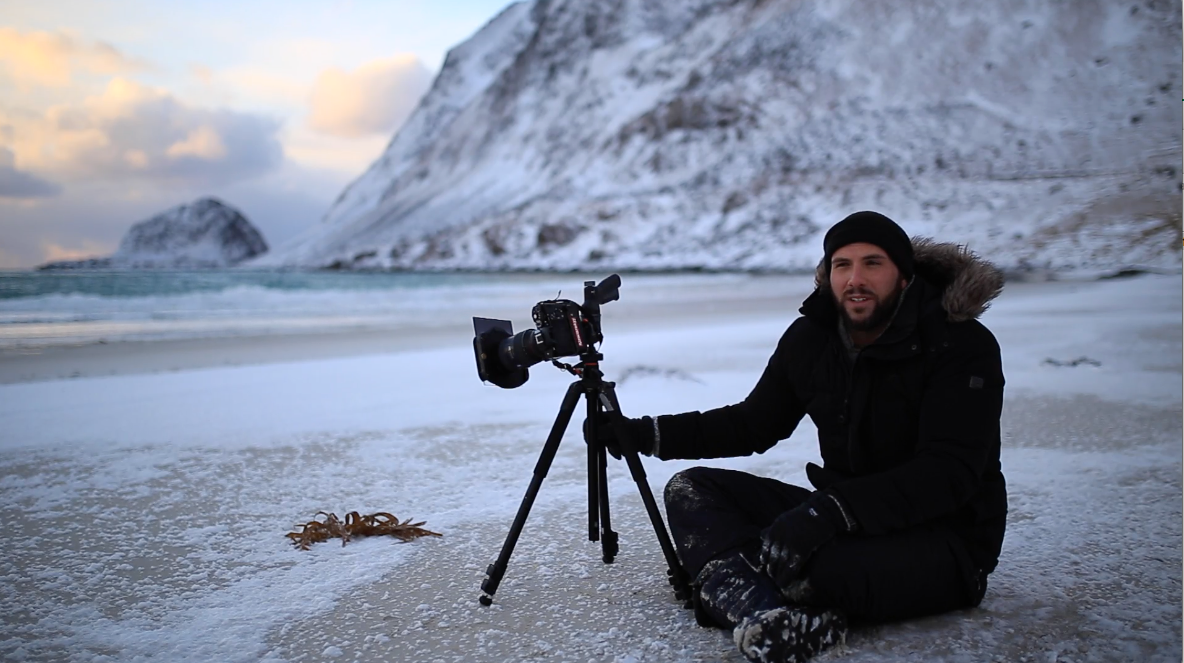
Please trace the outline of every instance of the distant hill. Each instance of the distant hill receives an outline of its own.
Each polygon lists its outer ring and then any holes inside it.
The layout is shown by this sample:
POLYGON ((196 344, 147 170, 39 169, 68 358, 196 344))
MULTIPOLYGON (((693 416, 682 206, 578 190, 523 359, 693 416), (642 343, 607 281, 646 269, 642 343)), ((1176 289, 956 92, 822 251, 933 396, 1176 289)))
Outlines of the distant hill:
POLYGON ((1181 140, 1181 3, 1169 2, 917 0, 611 1, 540 0, 512 5, 449 54, 432 88, 377 161, 344 191, 319 225, 253 264, 356 269, 810 269, 821 256, 821 232, 851 211, 874 208, 898 220, 910 233, 963 242, 1008 270, 1111 269, 1142 265, 1177 268, 1180 260, 1181 140))
POLYGON ((180 269, 229 267, 267 252, 268 247, 260 232, 236 209, 216 199, 207 197, 186 205, 179 205, 132 226, 123 238, 117 251, 110 257, 47 263, 37 269, 108 269, 112 268, 141 269, 180 269))

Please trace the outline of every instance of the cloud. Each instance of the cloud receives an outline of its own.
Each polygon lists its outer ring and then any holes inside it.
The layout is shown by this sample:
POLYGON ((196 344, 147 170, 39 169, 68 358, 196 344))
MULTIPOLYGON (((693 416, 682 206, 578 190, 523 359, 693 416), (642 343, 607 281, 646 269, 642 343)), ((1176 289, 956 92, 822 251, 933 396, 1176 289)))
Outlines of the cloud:
POLYGON ((44 198, 58 195, 62 188, 54 183, 15 169, 11 167, 0 166, 0 198, 12 198, 23 199, 44 198))
POLYGON ((202 125, 189 132, 185 139, 174 143, 167 148, 166 155, 173 158, 190 157, 209 160, 218 160, 224 158, 227 153, 227 149, 218 133, 208 125, 202 125))
POLYGON ((343 138, 317 132, 301 127, 287 132, 284 139, 285 157, 292 162, 312 169, 327 169, 343 174, 348 178, 343 185, 363 171, 378 158, 382 155, 390 139, 389 134, 383 135, 377 134, 359 138, 343 138))
MULTIPOLYGON (((16 169, 13 151, 0 146, 0 198, 23 199, 30 199, 52 197, 60 193, 61 189, 58 185, 25 172, 16 169)), ((9 134, 3 129, 11 129, 7 127, 0 127, 0 137, 9 134)))
POLYGON ((42 262, 49 262, 69 260, 77 260, 96 257, 102 257, 114 253, 116 247, 108 242, 101 242, 83 238, 79 247, 68 247, 52 242, 47 242, 42 245, 42 262))
POLYGON ((78 71, 106 75, 138 71, 147 67, 143 62, 125 56, 112 46, 103 42, 82 42, 64 33, 38 31, 24 32, 8 27, 0 27, 0 65, 18 86, 64 87, 71 84, 74 74, 78 71))
POLYGON ((336 67, 323 71, 314 82, 310 99, 309 128, 322 133, 350 138, 376 134, 389 134, 406 120, 431 82, 431 74, 417 57, 410 55, 400 55, 391 58, 370 62, 349 73, 336 67))
POLYGON ((55 105, 34 121, 16 117, 10 120, 16 127, 16 152, 26 167, 76 180, 133 178, 155 180, 181 180, 200 183, 216 183, 255 177, 276 168, 282 160, 282 149, 277 137, 279 124, 262 116, 221 109, 206 109, 187 105, 165 91, 115 77, 101 94, 88 97, 82 103, 55 105))

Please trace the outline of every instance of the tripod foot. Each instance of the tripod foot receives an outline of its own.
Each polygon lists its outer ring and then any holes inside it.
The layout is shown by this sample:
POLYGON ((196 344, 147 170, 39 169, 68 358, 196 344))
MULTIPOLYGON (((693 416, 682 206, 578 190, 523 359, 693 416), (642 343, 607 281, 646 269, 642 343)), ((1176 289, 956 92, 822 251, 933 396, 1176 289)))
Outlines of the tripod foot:
POLYGON ((487 607, 491 606, 493 600, 491 596, 483 594, 479 599, 480 604, 487 607))
POLYGON ((614 562, 616 554, 619 552, 618 535, 615 531, 607 530, 603 532, 602 551, 602 561, 606 564, 610 564, 614 562))
POLYGON ((668 580, 674 590, 675 596, 677 600, 682 602, 685 609, 693 609, 693 604, 690 587, 686 582, 683 573, 668 568, 667 571, 668 580))

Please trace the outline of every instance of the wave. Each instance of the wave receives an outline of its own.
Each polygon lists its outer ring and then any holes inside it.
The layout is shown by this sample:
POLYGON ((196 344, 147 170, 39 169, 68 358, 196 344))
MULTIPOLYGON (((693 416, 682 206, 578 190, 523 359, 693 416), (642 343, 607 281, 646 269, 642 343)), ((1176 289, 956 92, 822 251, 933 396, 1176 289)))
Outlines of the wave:
MULTIPOLYGON (((169 292, 176 282, 143 294, 60 292, 0 299, 0 348, 155 339, 187 338, 375 328, 395 329, 410 325, 466 324, 470 315, 525 318, 536 301, 560 297, 582 301, 582 276, 577 274, 515 275, 433 275, 428 279, 387 278, 353 274, 350 279, 323 278, 317 273, 304 282, 307 287, 295 287, 289 278, 284 288, 261 282, 224 279, 217 289, 169 292)), ((752 277, 719 275, 649 275, 626 278, 636 286, 622 292, 636 303, 695 295, 697 288, 689 284, 741 284, 752 277)))

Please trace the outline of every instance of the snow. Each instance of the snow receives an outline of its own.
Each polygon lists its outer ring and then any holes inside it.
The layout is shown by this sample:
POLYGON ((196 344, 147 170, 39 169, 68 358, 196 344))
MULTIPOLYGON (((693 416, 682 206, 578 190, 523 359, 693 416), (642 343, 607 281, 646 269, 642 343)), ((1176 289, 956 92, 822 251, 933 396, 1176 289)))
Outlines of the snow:
MULTIPOLYGON (((0 385, 0 494, 6 553, 0 559, 0 656, 8 660, 115 661, 519 660, 632 661, 740 660, 727 633, 699 628, 671 597, 658 548, 624 466, 610 467, 614 528, 621 533, 621 553, 613 566, 600 564, 598 546, 586 541, 586 460, 574 424, 559 451, 491 608, 476 604, 485 565, 495 560, 570 377, 540 364, 522 388, 504 391, 478 383, 468 338, 449 331, 431 349, 314 361, 0 385), (282 535, 320 510, 355 510, 418 518, 445 537, 402 544, 377 538, 294 549, 282 535)), ((885 662, 922 660, 1173 661, 1181 658, 1181 276, 1148 276, 1092 282, 1011 283, 983 319, 1002 344, 1007 381, 1002 462, 1010 493, 1009 529, 1001 561, 981 608, 921 620, 855 629, 840 660, 885 662), (1101 365, 1055 366, 1043 362, 1082 356, 1101 365)), ((617 388, 626 414, 637 416, 715 407, 744 398, 809 286, 809 277, 704 276, 652 281, 625 276, 621 300, 604 307, 606 373, 611 380, 637 368, 617 388), (692 295, 722 285, 739 301, 762 302, 723 316, 692 295), (666 296, 689 305, 680 317, 645 312, 666 296)), ((819 459, 809 422, 763 456, 712 462, 801 484, 805 462, 819 459)), ((649 483, 657 495, 671 475, 692 463, 645 460, 649 483)), ((482 315, 470 286, 459 286, 447 317, 482 315)), ((516 317, 521 329, 532 301, 555 295, 542 287, 516 317)))

